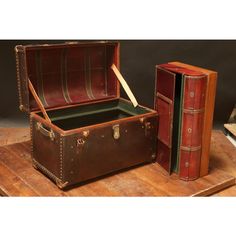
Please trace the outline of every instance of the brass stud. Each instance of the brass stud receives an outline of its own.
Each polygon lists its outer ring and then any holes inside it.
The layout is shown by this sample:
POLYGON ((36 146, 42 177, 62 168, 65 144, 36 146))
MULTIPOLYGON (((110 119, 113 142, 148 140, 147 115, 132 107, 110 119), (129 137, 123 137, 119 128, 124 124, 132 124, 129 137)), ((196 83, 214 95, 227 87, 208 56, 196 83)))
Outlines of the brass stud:
POLYGON ((144 122, 144 118, 143 117, 139 119, 142 124, 144 122))
POLYGON ((80 137, 77 141, 77 146, 83 145, 85 142, 85 140, 81 138, 80 137))
POLYGON ((83 135, 84 137, 88 137, 89 135, 89 131, 83 131, 83 135))
POLYGON ((19 106, 20 111, 23 111, 24 106, 22 105, 19 106))
POLYGON ((193 98, 195 94, 194 94, 193 90, 191 93, 190 91, 190 97, 193 98))

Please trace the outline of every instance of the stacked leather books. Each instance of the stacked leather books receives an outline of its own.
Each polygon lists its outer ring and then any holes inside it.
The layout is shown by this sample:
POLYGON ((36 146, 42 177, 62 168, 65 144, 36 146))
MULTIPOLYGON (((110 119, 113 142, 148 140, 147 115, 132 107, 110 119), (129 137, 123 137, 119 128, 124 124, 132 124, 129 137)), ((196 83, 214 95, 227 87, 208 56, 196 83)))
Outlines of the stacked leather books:
POLYGON ((217 73, 212 71, 178 62, 171 62, 173 63, 164 64, 156 66, 156 78, 155 101, 155 107, 159 114, 159 125, 157 151, 157 161, 168 173, 175 172, 179 174, 180 179, 187 180, 194 180, 201 176, 208 174, 210 145, 215 96, 216 89, 217 73))

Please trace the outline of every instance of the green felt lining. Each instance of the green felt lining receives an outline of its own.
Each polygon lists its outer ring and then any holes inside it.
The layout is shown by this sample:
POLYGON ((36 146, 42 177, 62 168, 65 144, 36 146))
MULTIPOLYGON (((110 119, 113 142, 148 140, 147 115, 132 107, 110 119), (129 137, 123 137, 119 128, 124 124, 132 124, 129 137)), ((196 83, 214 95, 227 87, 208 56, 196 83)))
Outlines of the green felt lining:
MULTIPOLYGON (((135 107, 129 102, 125 100, 117 99, 118 100, 107 101, 91 104, 55 110, 47 111, 48 115, 51 119, 52 123, 65 130, 68 130, 86 126, 102 123, 110 121, 138 115, 148 113, 151 111, 139 106, 135 107)), ((40 111, 39 115, 43 117, 42 113, 40 111)))

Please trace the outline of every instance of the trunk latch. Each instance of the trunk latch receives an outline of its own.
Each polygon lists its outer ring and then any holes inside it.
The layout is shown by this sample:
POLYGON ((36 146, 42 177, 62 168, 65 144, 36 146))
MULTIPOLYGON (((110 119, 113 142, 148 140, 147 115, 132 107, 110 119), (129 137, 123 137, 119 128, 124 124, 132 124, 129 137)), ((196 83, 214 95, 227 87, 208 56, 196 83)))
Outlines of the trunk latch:
POLYGON ((118 125, 114 125, 113 128, 113 138, 117 140, 118 139, 120 138, 120 132, 119 123, 118 125))

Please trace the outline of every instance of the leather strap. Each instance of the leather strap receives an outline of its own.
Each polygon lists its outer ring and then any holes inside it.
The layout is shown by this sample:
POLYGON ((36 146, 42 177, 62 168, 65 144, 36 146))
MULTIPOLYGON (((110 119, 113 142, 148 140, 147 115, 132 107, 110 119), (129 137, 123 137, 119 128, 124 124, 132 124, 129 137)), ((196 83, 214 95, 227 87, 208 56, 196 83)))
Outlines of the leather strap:
POLYGON ((42 103, 35 90, 30 80, 28 78, 28 83, 30 91, 34 98, 36 102, 44 116, 47 121, 51 123, 51 121, 48 115, 47 114, 47 113, 42 103))
POLYGON ((129 87, 127 83, 115 65, 114 63, 111 67, 111 68, 115 74, 125 91, 132 103, 134 107, 137 107, 138 105, 138 103, 132 92, 129 87))

